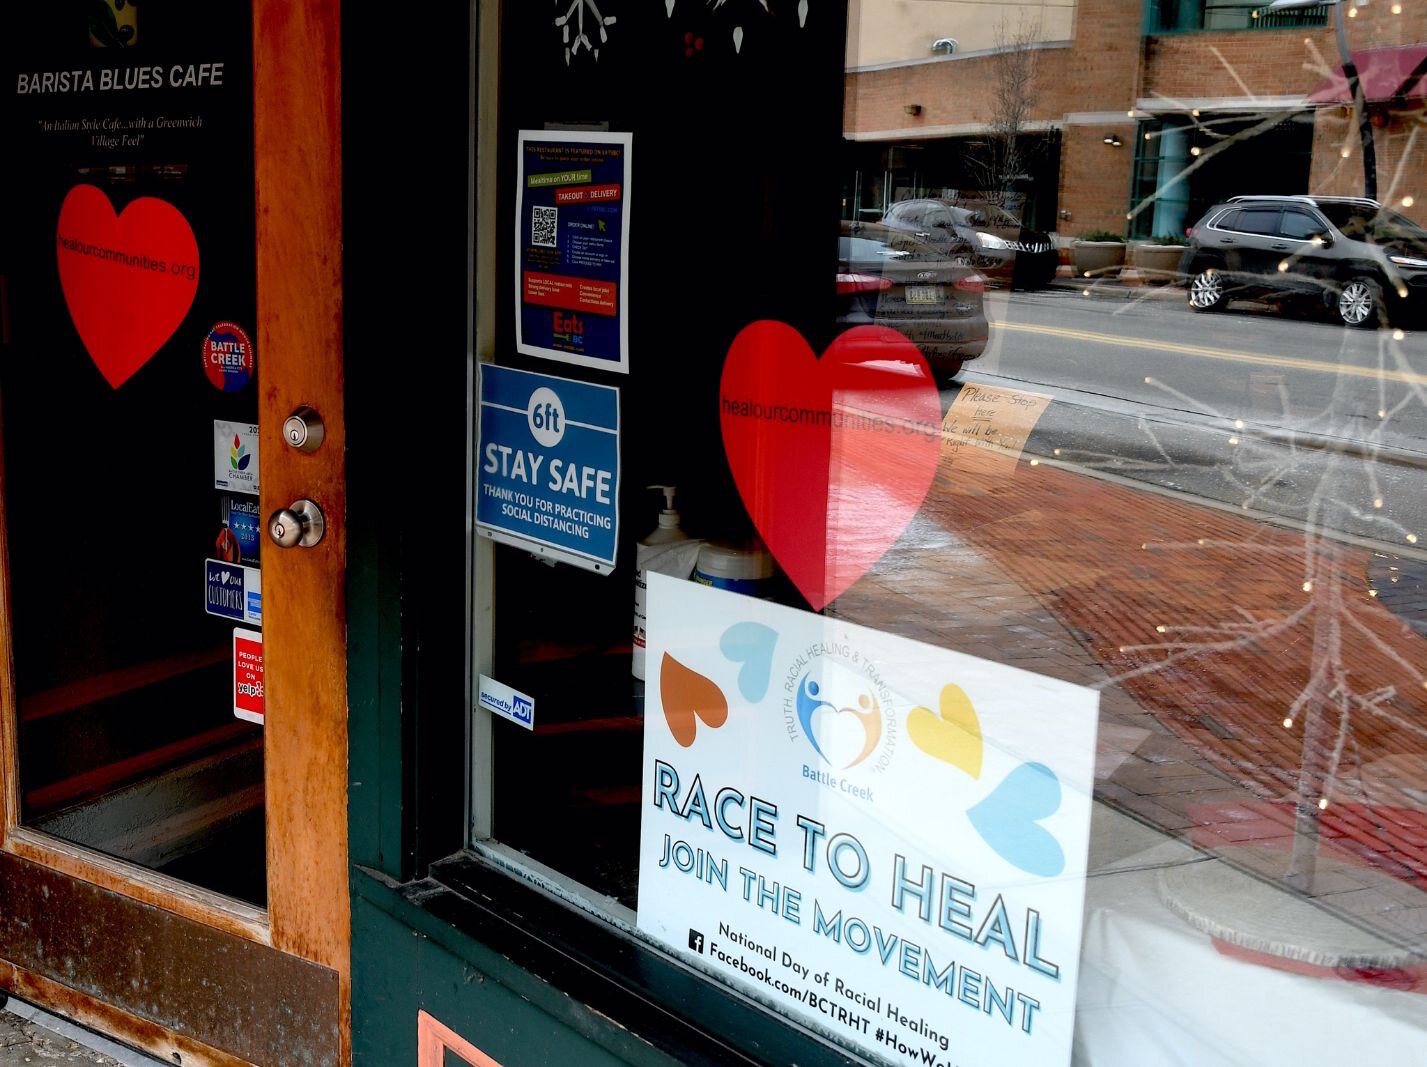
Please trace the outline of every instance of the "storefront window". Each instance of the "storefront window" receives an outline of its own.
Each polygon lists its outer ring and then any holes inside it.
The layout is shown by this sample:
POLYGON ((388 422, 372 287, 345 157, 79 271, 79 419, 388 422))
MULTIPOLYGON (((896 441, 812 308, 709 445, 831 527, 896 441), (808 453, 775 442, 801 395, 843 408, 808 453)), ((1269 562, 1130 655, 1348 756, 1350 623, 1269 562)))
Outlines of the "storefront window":
POLYGON ((1148 26, 1151 33, 1164 33, 1191 30, 1223 30, 1276 29, 1323 26, 1327 20, 1330 5, 1308 3, 1276 9, 1270 4, 1245 3, 1241 0, 1148 0, 1148 26))
MULTIPOLYGON (((1325 7, 1298 9, 1298 33, 1253 35, 1249 50, 1155 47, 1111 34, 1140 10, 1114 0, 1078 0, 1072 25, 1013 4, 954 6, 928 28, 895 3, 819 4, 667 4, 646 13, 504 9, 496 152, 494 338, 476 390, 477 664, 472 822, 480 854, 867 1061, 905 1063, 1333 1062, 1371 1046, 1383 1062, 1421 1056, 1427 914, 1427 619, 1424 615, 1422 306, 1427 299, 1421 94, 1427 19, 1400 4, 1352 8, 1346 25, 1361 77, 1348 81, 1325 7), (1000 22, 980 50, 939 45, 971 38, 1000 22)), ((1246 28, 1209 19, 1227 9, 1201 5, 1191 28, 1246 28)))

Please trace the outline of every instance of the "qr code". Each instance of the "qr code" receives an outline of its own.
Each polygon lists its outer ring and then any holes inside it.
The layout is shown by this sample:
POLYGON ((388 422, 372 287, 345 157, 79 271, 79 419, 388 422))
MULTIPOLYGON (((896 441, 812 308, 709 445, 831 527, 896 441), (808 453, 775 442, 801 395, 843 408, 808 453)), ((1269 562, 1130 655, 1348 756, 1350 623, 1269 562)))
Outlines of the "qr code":
POLYGON ((557 207, 532 206, 532 244, 545 247, 557 247, 557 225, 558 211, 557 207))

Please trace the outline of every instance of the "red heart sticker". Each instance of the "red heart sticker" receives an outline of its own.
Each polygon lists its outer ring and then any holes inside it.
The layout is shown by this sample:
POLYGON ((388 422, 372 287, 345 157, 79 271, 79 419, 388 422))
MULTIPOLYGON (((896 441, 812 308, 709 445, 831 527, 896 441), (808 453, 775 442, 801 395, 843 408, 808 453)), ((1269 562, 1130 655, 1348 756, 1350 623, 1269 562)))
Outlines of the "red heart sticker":
POLYGON ((82 183, 69 191, 61 208, 57 232, 57 261, 62 290, 74 325, 93 362, 114 390, 120 387, 150 360, 173 335, 191 308, 198 287, 199 252, 192 228, 179 210, 164 200, 146 196, 132 201, 118 216, 104 191, 82 183))
POLYGON ((759 321, 740 331, 727 354, 720 387, 721 428, 726 454, 743 502, 774 558, 817 611, 836 598, 882 557, 918 510, 929 489, 939 460, 941 407, 938 390, 925 359, 914 344, 894 329, 859 325, 840 335, 819 359, 796 329, 777 321, 759 321))

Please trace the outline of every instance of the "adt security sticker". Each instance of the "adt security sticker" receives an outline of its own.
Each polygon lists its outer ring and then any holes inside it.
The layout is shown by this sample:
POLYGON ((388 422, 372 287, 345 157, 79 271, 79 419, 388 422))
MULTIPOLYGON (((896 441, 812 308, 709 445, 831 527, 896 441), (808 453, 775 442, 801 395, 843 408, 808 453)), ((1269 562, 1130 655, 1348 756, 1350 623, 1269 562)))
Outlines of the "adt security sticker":
POLYGON ((252 343, 245 331, 235 323, 224 321, 213 325, 202 343, 202 357, 205 373, 210 383, 225 393, 237 392, 246 387, 252 379, 255 368, 255 355, 252 343))
POLYGON ((258 461, 258 439, 259 427, 255 424, 233 423, 214 421, 214 458, 215 488, 257 496, 259 492, 258 461))
POLYGON ((263 725, 265 714, 265 693, 262 633, 239 628, 233 630, 234 713, 237 718, 263 725))
POLYGON ((534 709, 533 698, 491 678, 483 674, 479 678, 478 705, 495 714, 529 730, 533 730, 534 709))
POLYGON ((257 568, 210 559, 205 561, 205 609, 209 614, 256 626, 262 625, 261 573, 257 568))
POLYGON ((618 543, 619 447, 620 413, 618 389, 488 364, 481 366, 478 452, 477 525, 483 535, 604 574, 613 571, 618 543))

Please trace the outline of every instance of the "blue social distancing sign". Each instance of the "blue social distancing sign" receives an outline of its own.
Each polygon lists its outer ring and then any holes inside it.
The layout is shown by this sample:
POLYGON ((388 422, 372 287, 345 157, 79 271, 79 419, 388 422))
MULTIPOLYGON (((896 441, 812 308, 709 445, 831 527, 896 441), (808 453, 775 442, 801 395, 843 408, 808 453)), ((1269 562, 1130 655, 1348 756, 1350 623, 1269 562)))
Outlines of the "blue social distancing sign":
POLYGON ((615 388, 487 364, 481 366, 477 472, 477 527, 486 536, 603 573, 613 570, 618 542, 619 438, 619 392, 615 388))

